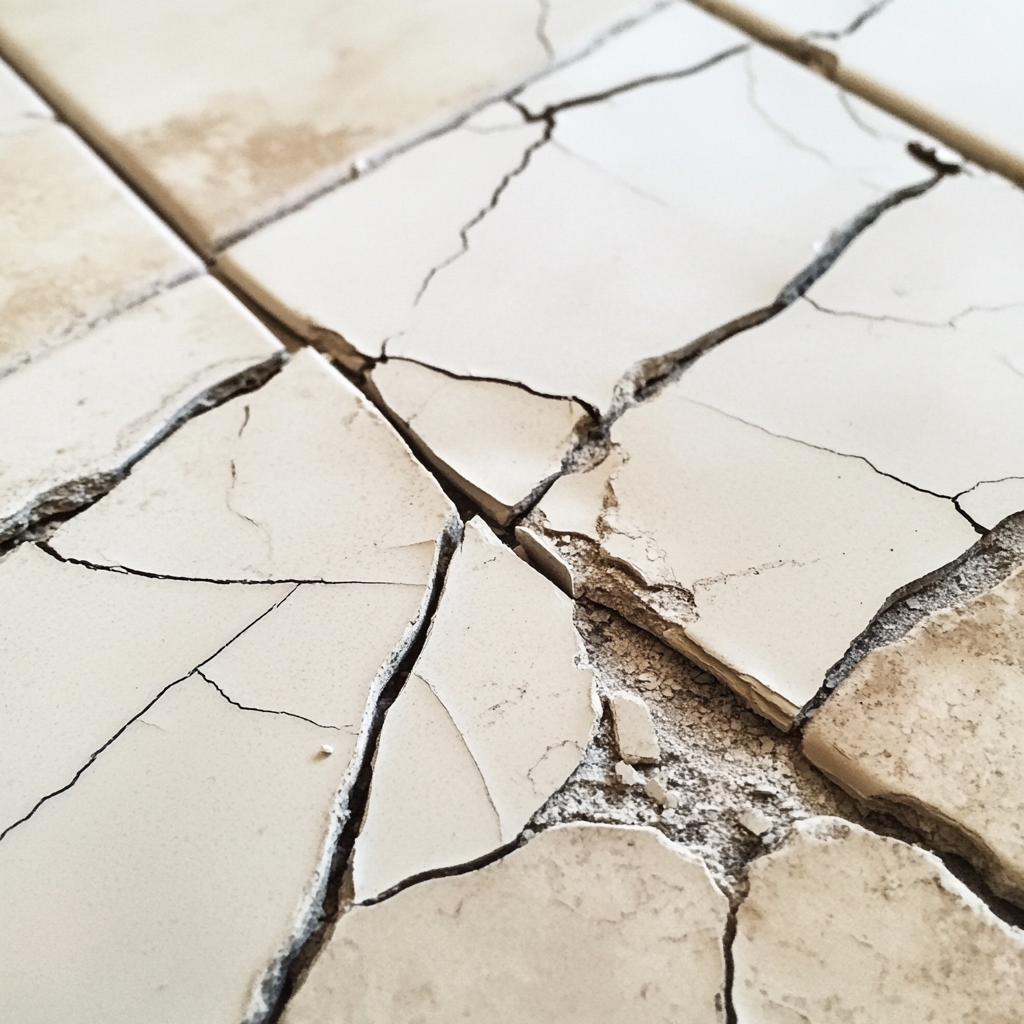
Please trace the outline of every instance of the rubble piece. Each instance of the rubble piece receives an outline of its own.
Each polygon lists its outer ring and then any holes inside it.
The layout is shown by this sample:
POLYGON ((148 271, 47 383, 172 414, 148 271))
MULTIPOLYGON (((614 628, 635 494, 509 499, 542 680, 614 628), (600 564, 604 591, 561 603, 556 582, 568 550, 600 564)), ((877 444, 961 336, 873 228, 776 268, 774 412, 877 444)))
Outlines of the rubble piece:
POLYGON ((656 764, 660 759, 660 749, 649 707, 639 696, 629 691, 620 690, 611 694, 608 699, 613 721, 616 743, 621 759, 629 764, 656 764))
POLYGON ((644 784, 644 789, 649 797, 663 807, 671 810, 679 806, 678 797, 667 790, 664 778, 656 775, 647 780, 644 784))
POLYGON ((761 837, 771 830, 773 824, 770 818, 757 808, 749 808, 737 816, 737 820, 750 834, 761 837))
POLYGON ((1019 740, 1024 723, 1024 646, 1019 625, 1024 609, 1024 570, 1018 569, 990 590, 951 608, 934 611, 898 641, 868 652, 805 728, 804 751, 811 761, 856 797, 891 811, 932 836, 937 846, 949 848, 973 861, 994 889, 1017 902, 1024 902, 1024 757, 1019 740))
MULTIPOLYGON (((4 908, 4 941, 0 946, 0 980, 6 1017, 27 1024, 64 1020, 112 1020, 152 1024, 170 1020, 233 1024, 266 1011, 266 999, 257 981, 267 966, 302 937, 311 908, 318 904, 334 822, 336 792, 347 767, 344 760, 317 756, 322 743, 337 734, 287 716, 238 710, 195 674, 171 689, 110 743, 80 780, 0 841, 0 895, 4 908)), ((166 592, 200 585, 132 580, 166 592)), ((65 705, 65 720, 78 728, 83 720, 65 705)), ((253 602, 259 587, 207 588, 246 592, 253 602)), ((206 605, 196 609, 192 626, 201 630, 206 605)), ((94 684, 88 695, 95 702, 107 691, 94 684)))
POLYGON ((396 583, 423 586, 432 578, 438 536, 456 528, 457 515, 433 478, 421 467, 379 413, 317 353, 304 349, 267 386, 190 422, 146 458, 108 498, 62 526, 51 542, 63 556, 160 575, 221 580, 396 583))
POLYGON ((573 577, 574 591, 613 608, 714 672, 780 727, 787 728, 798 710, 817 693, 826 673, 894 591, 957 557, 977 536, 948 500, 910 488, 873 470, 868 463, 770 433, 688 399, 677 384, 629 412, 616 423, 613 436, 620 450, 590 473, 560 478, 516 534, 533 558, 539 545, 573 577))
POLYGON ((629 786, 643 785, 646 781, 645 777, 631 765, 619 760, 614 766, 615 773, 619 779, 624 785, 629 786))
MULTIPOLYGON (((604 413, 617 408, 645 381, 661 375, 696 341, 739 318, 766 314, 788 282, 816 259, 830 233, 893 190, 927 181, 930 173, 904 151, 907 136, 873 137, 853 122, 834 88, 766 49, 746 52, 738 35, 730 57, 722 57, 722 27, 696 8, 673 4, 640 26, 619 34, 564 74, 589 89, 588 66, 595 61, 596 81, 611 83, 616 95, 563 97, 564 108, 544 113, 540 81, 514 100, 526 122, 488 131, 466 126, 404 152, 372 175, 312 203, 232 247, 219 263, 224 272, 304 335, 353 364, 382 356, 403 357, 459 377, 506 381, 543 395, 570 397, 604 413), (668 48, 678 50, 680 76, 662 81, 668 48)), ((508 103, 482 114, 506 124, 508 103)))
POLYGON ((1002 922, 931 853, 834 818, 813 818, 798 823, 784 847, 750 863, 750 893, 740 906, 732 952, 735 965, 733 1000, 738 1024, 806 1020, 820 1024, 901 1019, 982 1022, 986 1024, 1010 1024, 1019 1018, 1020 993, 1024 978, 1024 933, 1002 922))
POLYGON ((355 174, 418 137, 435 133, 492 95, 573 54, 652 5, 624 0, 549 0, 539 12, 536 0, 501 0, 484 8, 471 0, 444 0, 427 8, 411 1, 391 6, 383 19, 377 4, 351 1, 338 5, 315 0, 297 0, 286 9, 267 0, 212 9, 184 0, 164 5, 157 14, 125 9, 119 0, 63 0, 44 11, 29 3, 6 3, 0 13, 0 39, 29 77, 43 84, 55 103, 74 112, 77 123, 208 252, 355 174))
POLYGON ((518 387, 498 382, 458 379, 406 360, 390 360, 375 367, 370 377, 373 394, 400 424, 403 432, 440 472, 471 497, 494 520, 505 525, 534 491, 560 473, 564 458, 592 422, 585 409, 575 401, 542 397, 518 387))
POLYGON ((551 1024, 574 1020, 603 1024, 628 1020, 637 1024, 720 1024, 725 1020, 723 939, 729 905, 700 860, 650 828, 628 828, 580 823, 548 829, 495 863, 466 874, 421 882, 377 905, 351 908, 337 923, 327 943, 283 1013, 282 1024, 311 1024, 342 1019, 353 1024, 448 1022, 463 1018, 486 1024, 515 1020, 551 1024))
POLYGON ((471 520, 447 573, 441 599, 409 681, 387 715, 379 741, 366 816, 355 847, 352 874, 356 901, 372 899, 413 876, 477 859, 514 840, 540 805, 563 783, 579 763, 600 713, 591 672, 579 664, 579 638, 572 623, 572 602, 495 538, 480 519, 471 520))
MULTIPOLYGON (((202 263, 67 126, 54 122, 43 106, 19 90, 11 95, 13 114, 20 109, 23 115, 4 120, 8 102, 0 97, 0 235, 5 240, 0 256, 0 377, 85 333, 104 320, 174 284, 203 273, 202 263)), ((4 94, 15 88, 13 81, 3 88, 4 94)))
POLYGON ((288 594, 290 586, 226 587, 208 583, 158 580, 64 564, 31 545, 21 545, 0 564, 0 602, 5 610, 0 623, 0 661, 5 666, 0 723, 0 834, 32 812, 39 800, 69 785, 94 754, 131 719, 142 712, 166 687, 181 679, 288 594))
POLYGON ((0 380, 0 541, 15 534, 39 517, 72 510, 105 493, 124 475, 129 465, 185 417, 247 385, 258 382, 276 370, 283 353, 280 345, 220 284, 205 276, 179 286, 124 313, 0 380))

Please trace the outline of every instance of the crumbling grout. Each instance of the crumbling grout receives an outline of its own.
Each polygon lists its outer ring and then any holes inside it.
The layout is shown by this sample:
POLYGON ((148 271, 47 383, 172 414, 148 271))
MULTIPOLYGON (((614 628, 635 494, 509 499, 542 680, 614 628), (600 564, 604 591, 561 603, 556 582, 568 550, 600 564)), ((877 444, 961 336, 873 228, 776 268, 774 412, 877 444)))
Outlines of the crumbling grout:
MULTIPOLYGON (((194 672, 211 686, 230 704, 243 711, 283 716, 300 720, 321 729, 336 731, 341 731, 341 727, 318 722, 305 716, 284 710, 246 706, 235 700, 214 680, 204 673, 201 669, 197 668, 194 672)), ((292 590, 288 596, 296 591, 292 590)))
POLYGON ((294 593, 294 588, 245 626, 217 649, 180 677, 167 684, 136 714, 129 719, 106 741, 92 753, 67 784, 41 797, 29 812, 0 832, 1 842, 12 830, 30 820, 41 807, 55 797, 70 790, 106 749, 110 747, 129 727, 145 715, 165 694, 198 672, 206 664, 221 653, 261 620, 274 611, 294 593))
MULTIPOLYGON (((735 1007, 734 993, 735 975, 735 965, 733 949, 737 931, 737 923, 738 906, 730 899, 722 941, 722 945, 725 973, 723 986, 724 1010, 725 1024, 737 1024, 738 1019, 735 1007)), ((738 902, 743 903, 741 898, 738 902)))

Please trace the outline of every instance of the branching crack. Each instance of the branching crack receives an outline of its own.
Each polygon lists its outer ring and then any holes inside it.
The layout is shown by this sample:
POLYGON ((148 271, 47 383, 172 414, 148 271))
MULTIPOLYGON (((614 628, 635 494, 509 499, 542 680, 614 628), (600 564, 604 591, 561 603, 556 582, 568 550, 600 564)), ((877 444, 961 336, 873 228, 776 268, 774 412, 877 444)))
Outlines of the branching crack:
POLYGON ((836 41, 854 34, 867 22, 875 17, 891 4, 893 0, 877 0, 858 15, 845 27, 837 30, 829 31, 812 31, 806 34, 806 38, 836 41))
POLYGON ((544 51, 549 62, 553 62, 556 56, 554 48, 547 34, 547 25, 550 14, 550 0, 537 0, 539 8, 535 31, 537 39, 544 51))
POLYGON ((270 709, 244 705, 232 698, 218 683, 203 672, 200 668, 196 668, 195 673, 211 686, 229 703, 241 710, 251 712, 284 716, 297 719, 322 729, 341 731, 340 727, 318 722, 305 716, 284 710, 270 709))

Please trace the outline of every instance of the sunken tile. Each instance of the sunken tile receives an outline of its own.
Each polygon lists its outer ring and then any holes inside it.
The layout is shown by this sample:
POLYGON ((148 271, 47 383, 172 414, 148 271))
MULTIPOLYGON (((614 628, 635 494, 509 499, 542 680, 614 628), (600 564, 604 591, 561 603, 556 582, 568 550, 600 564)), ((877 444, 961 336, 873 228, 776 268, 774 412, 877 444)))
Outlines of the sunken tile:
POLYGON ((572 605, 556 588, 500 543, 478 518, 470 522, 449 569, 437 612, 406 687, 388 713, 377 749, 367 815, 356 844, 352 869, 356 900, 372 898, 417 874, 475 860, 516 839, 531 816, 578 766, 599 713, 591 672, 580 665, 580 640, 572 623, 572 605))
POLYGON ((370 375, 372 393, 400 425, 406 437, 433 462, 435 469, 470 496, 494 520, 505 525, 538 489, 558 475, 567 454, 578 444, 594 421, 578 402, 538 395, 519 387, 495 381, 459 379, 407 360, 391 360, 377 365, 370 375))
POLYGON ((1024 754, 1020 740, 1024 726, 1024 651, 1019 630, 1024 604, 1024 571, 1019 569, 990 591, 929 615, 900 640, 869 652, 808 724, 804 736, 804 752, 820 768, 857 797, 908 818, 940 843, 974 860, 996 890, 1019 902, 1024 898, 1024 754))
POLYGON ((1024 933, 1000 921, 930 853, 834 818, 813 818, 798 824, 784 847, 750 864, 750 892, 739 908, 733 952, 735 967, 733 998, 738 1024, 812 1020, 817 1024, 889 1020, 968 1020, 992 1024, 1010 1024, 1019 1018, 1019 994, 1024 978, 1024 933))
POLYGON ((230 249, 221 264, 226 272, 308 337, 350 359, 402 356, 458 376, 515 382, 543 395, 571 397, 606 412, 705 333, 772 305, 787 282, 812 262, 830 232, 890 191, 926 179, 929 173, 904 152, 905 137, 875 138, 854 123, 833 87, 771 52, 745 49, 744 39, 694 9, 675 4, 562 72, 450 133, 411 149, 373 173, 277 222, 230 249), (679 63, 666 69, 667 39, 678 43, 679 63), (600 95, 566 95, 578 77, 581 90, 601 85, 600 95), (584 73, 591 61, 600 64, 592 79, 584 73))
POLYGON ((74 510, 108 491, 140 455, 191 414, 269 376, 281 361, 281 346, 221 285, 205 275, 170 290, 98 326, 0 379, 0 539, 6 539, 41 517, 74 510))
POLYGON ((571 1019, 603 1024, 627 1020, 641 1024, 718 1024, 725 1020, 723 939, 728 906, 700 860, 651 829, 578 824, 552 828, 494 864, 464 875, 425 881, 373 907, 354 907, 345 914, 282 1017, 283 1024, 324 1024, 341 1019, 354 1024, 441 1022, 470 1018, 483 1024, 512 1020, 557 1024, 571 1019))
POLYGON ((414 138, 435 131, 484 100, 586 45, 648 5, 612 0, 584 3, 575 0, 500 0, 484 7, 472 0, 449 0, 426 7, 413 1, 391 6, 383 18, 378 4, 353 0, 340 4, 303 0, 284 7, 268 1, 210 9, 180 0, 155 12, 112 0, 63 0, 44 9, 18 0, 0 3, 0 38, 25 71, 96 140, 189 236, 208 250, 334 184, 414 138))

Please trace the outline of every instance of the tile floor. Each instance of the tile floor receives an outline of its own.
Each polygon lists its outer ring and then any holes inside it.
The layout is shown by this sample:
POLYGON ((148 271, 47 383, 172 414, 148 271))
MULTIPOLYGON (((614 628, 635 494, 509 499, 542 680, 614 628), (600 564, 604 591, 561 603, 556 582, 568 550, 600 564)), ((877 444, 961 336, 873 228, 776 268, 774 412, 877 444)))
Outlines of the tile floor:
POLYGON ((1024 150, 1024 21, 1014 3, 904 0, 431 0, 243 0, 0 0, 0 1019, 17 1024, 420 1024, 461 1020, 566 1024, 876 1024, 893 1021, 1017 1024, 1024 991, 1024 150))

